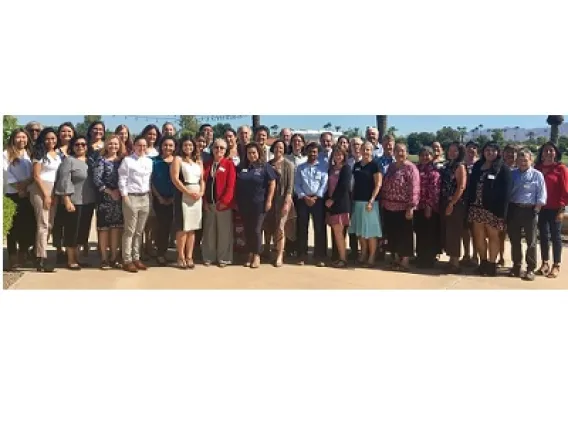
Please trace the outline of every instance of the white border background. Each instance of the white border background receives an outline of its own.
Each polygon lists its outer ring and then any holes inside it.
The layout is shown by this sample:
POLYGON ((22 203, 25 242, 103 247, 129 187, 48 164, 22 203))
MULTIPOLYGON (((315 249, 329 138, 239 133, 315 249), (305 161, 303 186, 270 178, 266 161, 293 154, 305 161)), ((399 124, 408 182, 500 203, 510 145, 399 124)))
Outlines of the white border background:
MULTIPOLYGON (((3 291, 0 295, 0 425, 308 425, 567 425, 567 292, 285 291, 207 291, 66 292, 3 291)), ((0 112, 4 114, 314 114, 551 114, 567 110, 565 6, 551 1, 508 4, 504 2, 406 1, 370 4, 356 1, 338 5, 303 2, 210 1, 197 4, 142 1, 128 5, 115 1, 88 3, 58 1, 44 2, 21 1, 2 3, 0 37, 3 42, 0 112)))

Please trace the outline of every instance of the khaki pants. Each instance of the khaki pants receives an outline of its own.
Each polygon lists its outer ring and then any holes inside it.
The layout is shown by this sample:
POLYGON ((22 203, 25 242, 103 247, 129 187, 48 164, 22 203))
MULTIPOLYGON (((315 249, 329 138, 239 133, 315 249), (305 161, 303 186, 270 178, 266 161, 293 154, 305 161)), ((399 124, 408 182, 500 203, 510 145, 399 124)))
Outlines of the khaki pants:
MULTIPOLYGON (((47 258, 47 244, 49 232, 53 225, 56 209, 55 199, 52 199, 52 204, 49 210, 44 209, 42 193, 36 182, 29 187, 30 199, 35 215, 37 227, 35 243, 36 249, 36 256, 39 258, 47 258)), ((53 188, 54 184, 50 182, 43 182, 43 184, 49 193, 53 193, 53 188)))
POLYGON ((128 195, 128 201, 122 201, 124 219, 124 229, 122 239, 122 253, 124 263, 129 263, 140 260, 140 251, 143 233, 150 211, 150 198, 147 193, 146 195, 128 195))
POLYGON ((233 229, 232 210, 217 211, 215 206, 208 206, 208 209, 203 211, 204 217, 203 235, 202 246, 202 253, 203 261, 208 262, 218 262, 228 264, 232 263, 233 259, 233 229))

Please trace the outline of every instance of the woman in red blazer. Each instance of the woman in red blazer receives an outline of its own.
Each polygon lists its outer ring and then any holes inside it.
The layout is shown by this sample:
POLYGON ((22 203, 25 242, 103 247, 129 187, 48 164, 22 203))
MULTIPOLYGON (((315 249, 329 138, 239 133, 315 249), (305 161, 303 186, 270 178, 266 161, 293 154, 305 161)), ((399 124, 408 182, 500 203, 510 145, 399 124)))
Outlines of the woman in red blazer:
POLYGON ((205 193, 203 198, 204 214, 202 247, 203 263, 206 267, 216 262, 220 268, 233 263, 233 232, 232 209, 234 205, 234 197, 236 177, 236 171, 232 159, 226 157, 228 145, 224 139, 216 139, 212 146, 212 159, 205 162, 204 167, 205 193))

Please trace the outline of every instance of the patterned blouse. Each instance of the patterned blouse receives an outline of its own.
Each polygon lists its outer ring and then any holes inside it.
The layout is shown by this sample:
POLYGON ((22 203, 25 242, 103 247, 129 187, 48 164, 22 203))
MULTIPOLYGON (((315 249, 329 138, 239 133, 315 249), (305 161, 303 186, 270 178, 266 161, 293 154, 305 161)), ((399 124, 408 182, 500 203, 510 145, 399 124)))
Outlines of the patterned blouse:
POLYGON ((392 164, 385 175, 381 192, 381 198, 383 207, 388 210, 393 211, 399 211, 417 207, 419 202, 420 194, 420 176, 417 168, 413 163, 406 161, 402 167, 398 168, 395 163, 392 164))
POLYGON ((439 208, 439 204, 441 183, 441 177, 437 166, 432 163, 424 165, 421 164, 417 166, 419 171, 420 179, 420 198, 418 206, 419 210, 423 209, 428 206, 431 207, 434 212, 438 212, 439 208))
POLYGON ((448 162, 445 166, 441 171, 441 199, 445 201, 453 196, 457 190, 458 185, 455 172, 461 163, 455 164, 448 162))
POLYGON ((106 188, 113 189, 118 189, 118 169, 121 163, 121 159, 109 160, 100 155, 94 167, 93 178, 95 186, 99 192, 103 192, 106 188))

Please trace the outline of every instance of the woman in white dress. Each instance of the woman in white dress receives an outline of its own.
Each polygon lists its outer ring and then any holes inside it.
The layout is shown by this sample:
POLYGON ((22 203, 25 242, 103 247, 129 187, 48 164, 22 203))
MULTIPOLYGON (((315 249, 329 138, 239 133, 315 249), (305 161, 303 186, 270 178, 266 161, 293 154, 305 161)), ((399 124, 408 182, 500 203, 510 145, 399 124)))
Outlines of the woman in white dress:
POLYGON ((179 146, 179 151, 171 166, 171 174, 172 182, 178 190, 175 200, 174 217, 176 231, 176 245, 178 253, 178 267, 182 269, 194 269, 193 254, 195 239, 195 231, 202 228, 202 197, 205 192, 203 174, 202 163, 197 160, 197 152, 194 142, 189 138, 183 138, 179 146))

